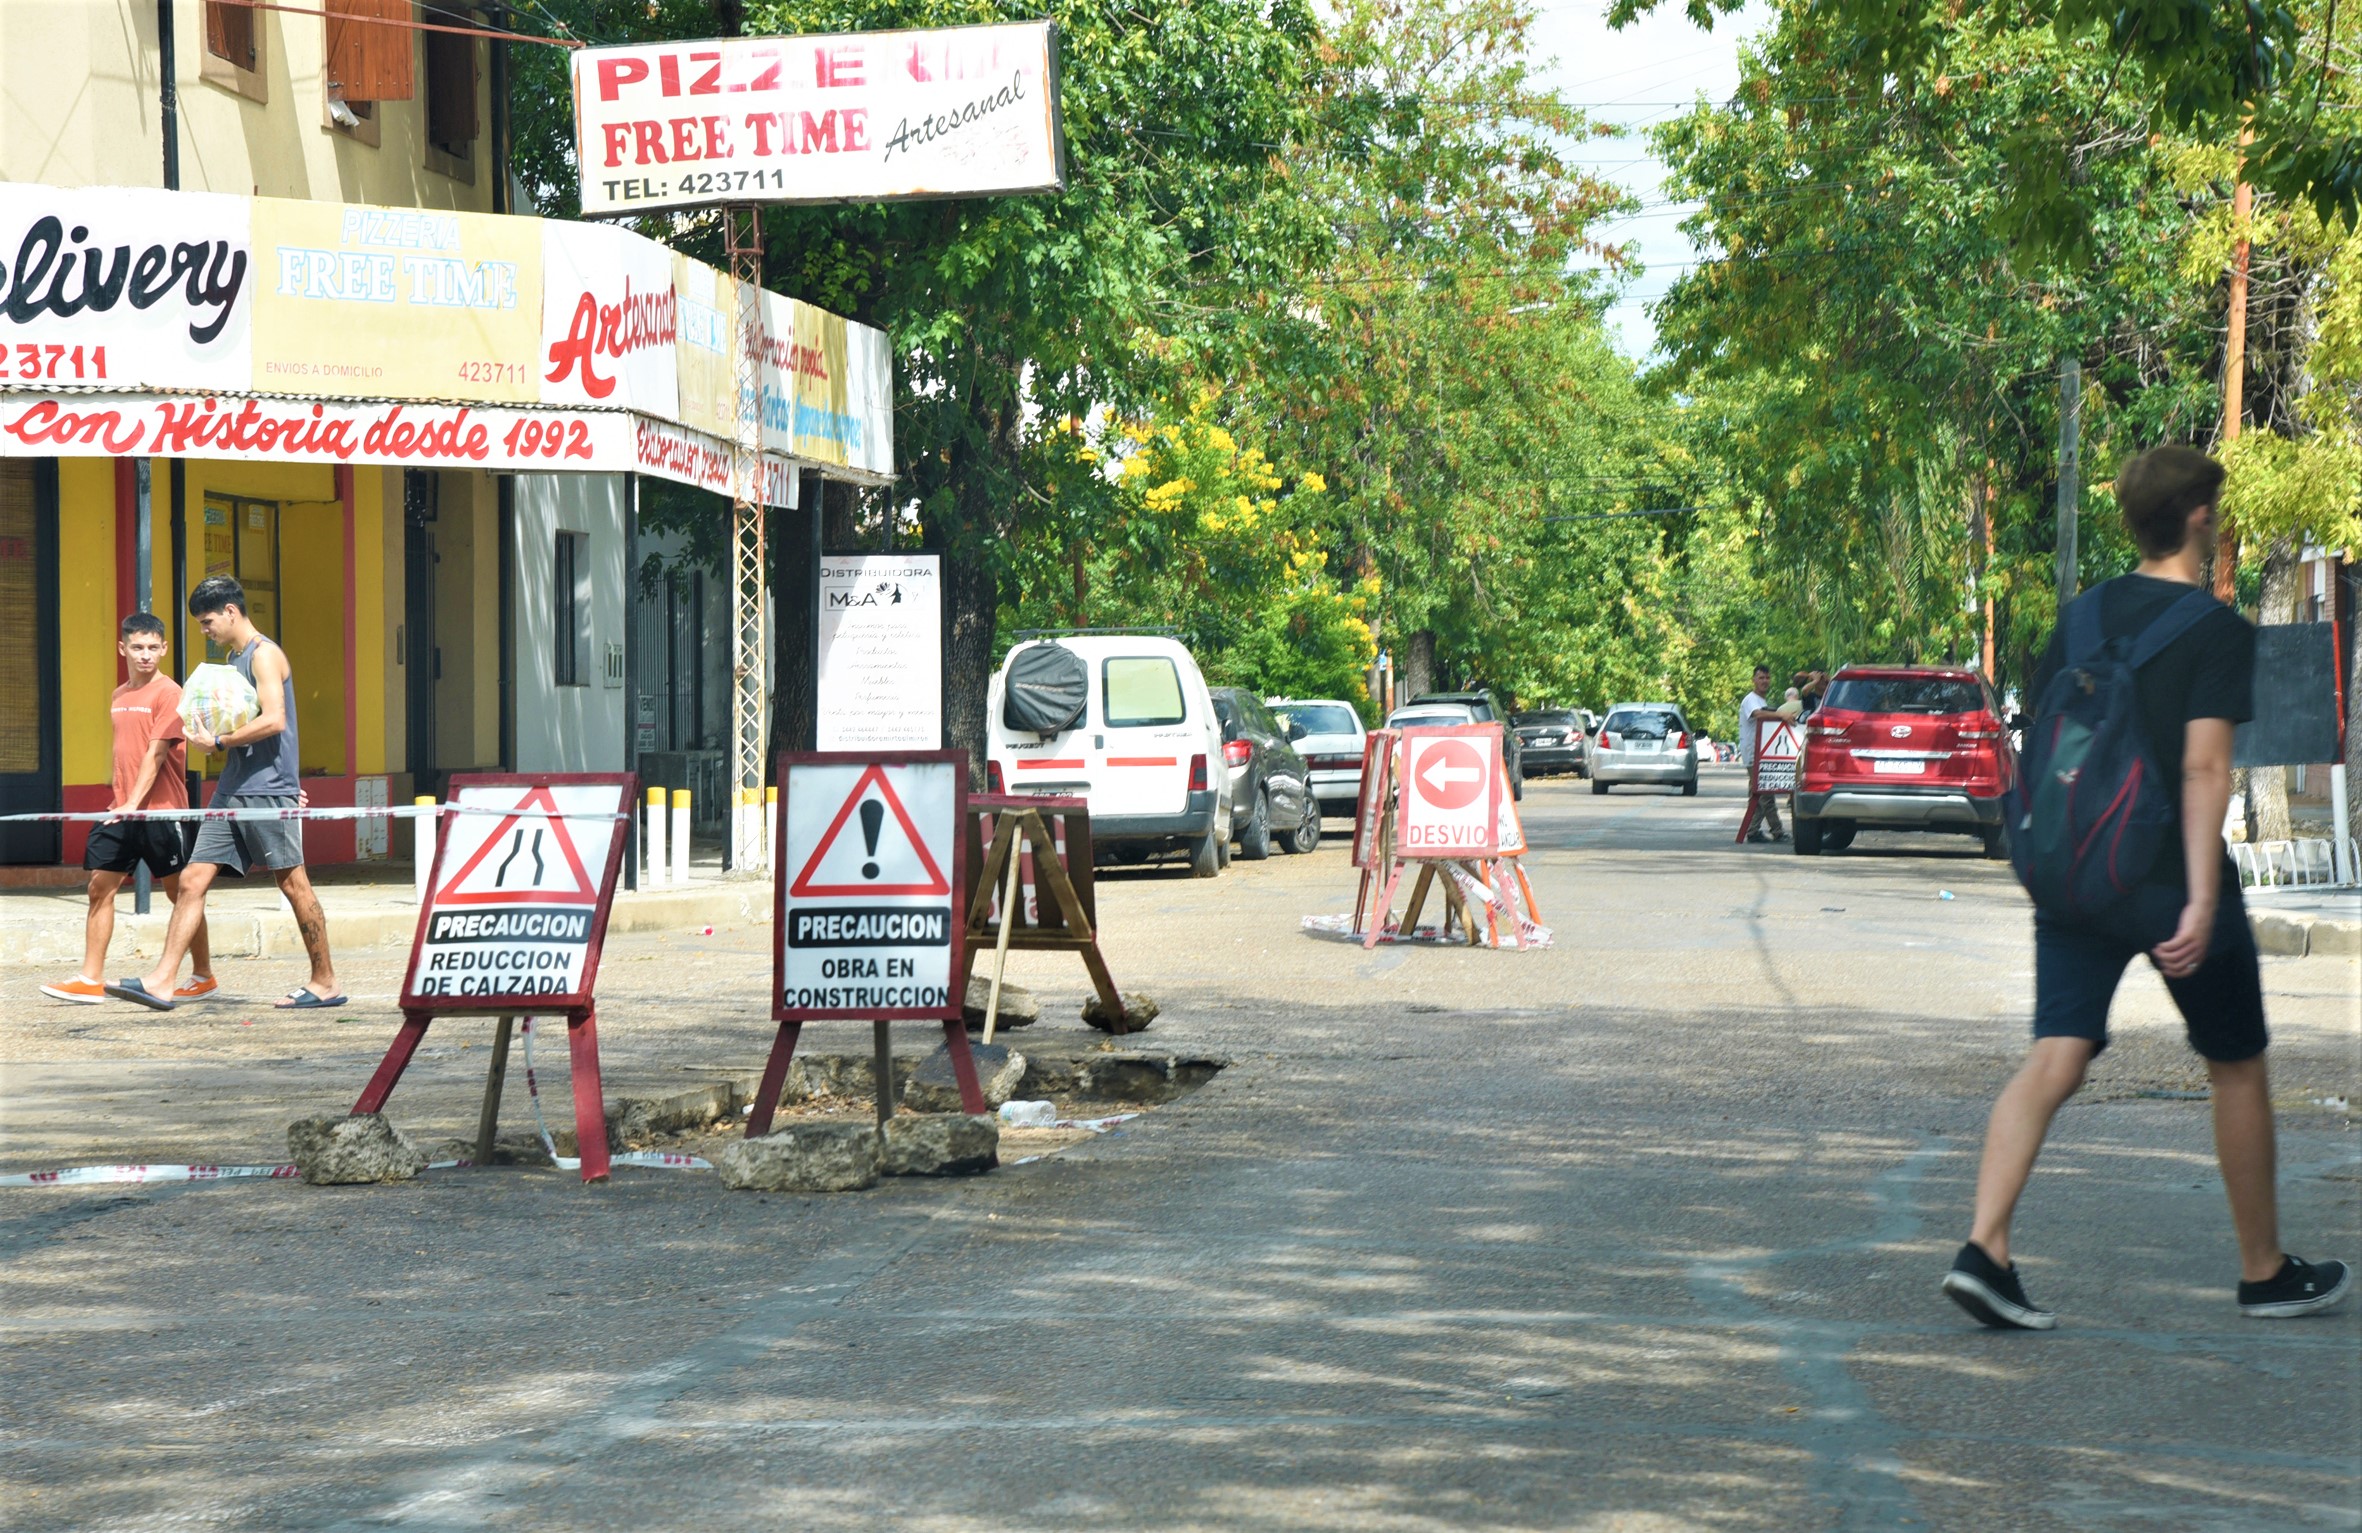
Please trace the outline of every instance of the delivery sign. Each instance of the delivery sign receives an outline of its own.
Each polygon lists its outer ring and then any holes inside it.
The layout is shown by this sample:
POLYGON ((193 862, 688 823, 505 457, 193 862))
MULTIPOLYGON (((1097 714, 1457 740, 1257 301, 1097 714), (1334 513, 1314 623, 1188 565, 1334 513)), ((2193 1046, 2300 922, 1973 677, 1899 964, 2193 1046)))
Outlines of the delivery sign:
POLYGON ((640 44, 577 50, 572 65, 582 212, 587 216, 733 204, 861 201, 1056 191, 1065 185, 1054 23, 1032 21, 938 29, 640 44))

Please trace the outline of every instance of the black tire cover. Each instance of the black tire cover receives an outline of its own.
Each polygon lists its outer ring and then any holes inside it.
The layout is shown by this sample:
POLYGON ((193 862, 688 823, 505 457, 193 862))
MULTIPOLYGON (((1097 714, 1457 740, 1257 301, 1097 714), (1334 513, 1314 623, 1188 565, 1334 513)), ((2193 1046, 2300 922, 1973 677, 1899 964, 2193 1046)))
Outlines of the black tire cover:
POLYGON ((1052 641, 1027 645, 1012 653, 1004 677, 1003 722, 1007 727, 1047 735, 1059 733, 1073 726, 1084 712, 1088 700, 1089 672, 1081 656, 1052 641))

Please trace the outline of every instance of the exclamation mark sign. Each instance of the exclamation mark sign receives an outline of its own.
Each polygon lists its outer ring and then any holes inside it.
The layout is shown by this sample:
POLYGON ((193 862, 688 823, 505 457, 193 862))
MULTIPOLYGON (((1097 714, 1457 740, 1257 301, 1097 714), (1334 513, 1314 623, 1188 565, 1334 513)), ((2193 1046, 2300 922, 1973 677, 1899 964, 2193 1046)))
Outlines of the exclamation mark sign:
MULTIPOLYGON (((885 812, 883 802, 873 798, 863 802, 857 807, 866 849, 871 859, 875 858, 885 812)), ((880 868, 875 860, 864 862, 861 872, 864 878, 874 880, 879 876, 880 868)))

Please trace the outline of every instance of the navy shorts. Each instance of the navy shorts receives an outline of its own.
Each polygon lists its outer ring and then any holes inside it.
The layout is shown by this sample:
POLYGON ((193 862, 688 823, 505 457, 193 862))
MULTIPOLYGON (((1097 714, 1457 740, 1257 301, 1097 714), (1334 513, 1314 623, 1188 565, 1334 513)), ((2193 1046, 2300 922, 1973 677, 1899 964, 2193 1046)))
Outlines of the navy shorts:
MULTIPOLYGON (((2036 975, 2035 1038, 2068 1037, 2090 1040, 2098 1053, 2108 1047, 2107 1015, 2126 965, 2172 935, 2187 899, 2182 888, 2146 885, 2117 917, 2102 923, 2073 922, 2037 911, 2035 923, 2036 975)), ((2267 1044, 2258 955, 2235 871, 2226 863, 2214 929, 2205 961, 2189 976, 2164 981, 2184 1020, 2191 1047, 2209 1061, 2236 1062, 2260 1056, 2267 1044)))
POLYGON ((176 875, 187 862, 195 825, 184 821, 132 819, 97 823, 89 834, 83 866, 86 870, 128 875, 144 862, 153 876, 159 879, 176 875))

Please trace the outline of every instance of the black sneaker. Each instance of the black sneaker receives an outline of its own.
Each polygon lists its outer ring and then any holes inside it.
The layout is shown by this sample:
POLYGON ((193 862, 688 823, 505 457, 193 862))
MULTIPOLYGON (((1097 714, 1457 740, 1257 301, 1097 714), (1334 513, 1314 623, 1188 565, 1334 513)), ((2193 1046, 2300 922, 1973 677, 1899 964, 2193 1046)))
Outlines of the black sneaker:
POLYGON ((1997 1263, 1974 1241, 1964 1244, 1942 1283, 1943 1292, 1983 1325, 1994 1328, 2048 1330, 2057 1326, 2056 1314, 2034 1307, 2024 1292, 2014 1265, 2005 1268, 1997 1263))
POLYGON ((2260 1282, 2241 1281, 2236 1292, 2241 1312, 2255 1318, 2290 1318, 2328 1310, 2346 1297, 2353 1285, 2352 1273, 2343 1262, 2310 1263, 2285 1255, 2281 1269, 2270 1279, 2260 1282))

